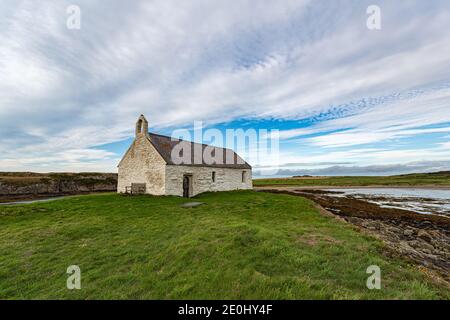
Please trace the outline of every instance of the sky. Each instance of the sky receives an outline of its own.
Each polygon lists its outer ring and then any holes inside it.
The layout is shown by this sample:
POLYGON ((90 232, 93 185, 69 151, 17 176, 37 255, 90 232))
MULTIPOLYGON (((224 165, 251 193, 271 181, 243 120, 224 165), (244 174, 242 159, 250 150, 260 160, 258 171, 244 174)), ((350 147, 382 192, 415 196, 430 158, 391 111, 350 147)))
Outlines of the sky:
MULTIPOLYGON (((149 120, 150 131, 170 135, 179 128, 191 129, 196 121, 201 121, 206 128, 227 129, 269 129, 279 131, 279 161, 276 175, 383 175, 450 170, 450 4, 449 0, 370 1, 358 0, 290 0, 272 1, 254 0, 118 1, 59 0, 40 2, 36 1, 2 0, 0 6, 0 171, 75 172, 93 171, 116 172, 118 162, 134 138, 134 123, 141 113, 149 120), (369 29, 367 9, 371 4, 380 7, 381 29, 369 29), (66 9, 75 4, 80 10, 80 29, 68 28, 67 23, 74 15, 66 9)), ((258 169, 273 166, 271 160, 263 158, 252 164, 258 176, 258 169)))

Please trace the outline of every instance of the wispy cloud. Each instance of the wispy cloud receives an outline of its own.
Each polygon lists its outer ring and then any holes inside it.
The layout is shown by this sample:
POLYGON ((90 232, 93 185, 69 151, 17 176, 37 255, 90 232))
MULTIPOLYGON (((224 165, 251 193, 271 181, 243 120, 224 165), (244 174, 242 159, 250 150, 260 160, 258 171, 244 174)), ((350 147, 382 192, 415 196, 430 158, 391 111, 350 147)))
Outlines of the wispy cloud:
MULTIPOLYGON (((344 148, 328 151, 350 153, 349 148, 368 148, 367 144, 381 143, 433 133, 445 134, 450 120, 449 106, 450 34, 442 31, 450 29, 450 7, 447 0, 427 2, 416 0, 406 2, 378 1, 382 10, 383 24, 380 32, 366 29, 366 8, 372 1, 285 0, 268 2, 237 0, 231 5, 229 1, 128 1, 114 0, 106 2, 77 1, 82 13, 82 30, 67 30, 66 25, 66 8, 72 1, 50 1, 4 0, 0 6, 0 169, 44 170, 55 159, 61 169, 95 169, 114 170, 121 151, 98 153, 99 159, 88 158, 85 150, 131 137, 136 116, 144 112, 154 130, 163 130, 191 124, 195 120, 201 120, 211 125, 246 118, 252 120, 266 119, 281 120, 279 129, 284 129, 284 121, 309 119, 308 125, 281 131, 281 139, 293 139, 286 152, 293 151, 300 141, 306 155, 327 149, 344 148)), ((420 157, 420 147, 413 158, 420 157)), ((292 158, 292 163, 304 161, 292 158)))
POLYGON ((314 145, 331 147, 357 145, 378 142, 386 140, 431 133, 445 133, 450 131, 450 114, 448 111, 450 107, 450 89, 446 87, 423 94, 410 99, 402 100, 387 104, 359 114, 326 122, 318 126, 320 130, 331 130, 341 128, 351 128, 346 130, 312 138, 310 140, 314 145), (434 128, 425 128, 424 127, 444 123, 446 127, 434 128))

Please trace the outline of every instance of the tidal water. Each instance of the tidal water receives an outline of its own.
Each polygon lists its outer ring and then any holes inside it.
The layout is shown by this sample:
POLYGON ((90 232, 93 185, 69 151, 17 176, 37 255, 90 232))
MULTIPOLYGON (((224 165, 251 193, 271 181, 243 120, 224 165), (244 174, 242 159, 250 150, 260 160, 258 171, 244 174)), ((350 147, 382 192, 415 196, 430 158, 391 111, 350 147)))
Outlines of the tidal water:
POLYGON ((377 204, 383 207, 403 209, 423 214, 437 214, 446 216, 450 218, 450 190, 438 189, 414 188, 349 188, 347 189, 329 189, 323 191, 328 191, 339 192, 337 193, 330 193, 329 196, 345 197, 349 196, 377 204))

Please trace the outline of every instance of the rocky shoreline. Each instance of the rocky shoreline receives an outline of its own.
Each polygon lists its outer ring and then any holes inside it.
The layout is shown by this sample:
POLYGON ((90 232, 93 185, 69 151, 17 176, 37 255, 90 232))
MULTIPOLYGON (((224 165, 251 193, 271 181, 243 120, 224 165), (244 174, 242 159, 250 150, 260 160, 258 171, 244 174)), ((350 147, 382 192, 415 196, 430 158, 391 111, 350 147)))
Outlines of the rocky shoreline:
POLYGON ((46 174, 27 172, 16 173, 12 172, 0 172, 0 202, 8 202, 30 200, 70 195, 83 194, 97 192, 117 191, 117 174, 109 173, 48 173, 46 174))
POLYGON ((450 218, 436 215, 426 215, 400 209, 387 208, 362 200, 349 197, 335 197, 328 195, 329 191, 298 189, 300 190, 265 189, 259 191, 288 194, 305 197, 313 201, 332 214, 373 235, 384 242, 390 252, 406 258, 428 269, 438 273, 439 277, 450 284, 450 218))

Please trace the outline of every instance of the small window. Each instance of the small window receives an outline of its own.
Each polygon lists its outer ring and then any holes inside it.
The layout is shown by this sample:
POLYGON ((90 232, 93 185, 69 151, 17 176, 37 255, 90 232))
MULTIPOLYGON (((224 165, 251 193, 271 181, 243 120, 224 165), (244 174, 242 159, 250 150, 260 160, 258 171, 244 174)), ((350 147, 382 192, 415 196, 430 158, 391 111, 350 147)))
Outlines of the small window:
POLYGON ((216 172, 213 171, 212 174, 212 182, 216 182, 216 172))
POLYGON ((242 182, 244 183, 246 180, 246 171, 242 171, 242 182))

